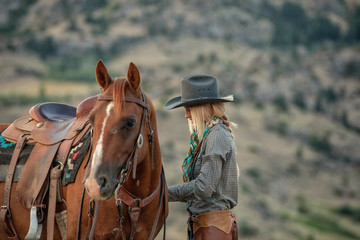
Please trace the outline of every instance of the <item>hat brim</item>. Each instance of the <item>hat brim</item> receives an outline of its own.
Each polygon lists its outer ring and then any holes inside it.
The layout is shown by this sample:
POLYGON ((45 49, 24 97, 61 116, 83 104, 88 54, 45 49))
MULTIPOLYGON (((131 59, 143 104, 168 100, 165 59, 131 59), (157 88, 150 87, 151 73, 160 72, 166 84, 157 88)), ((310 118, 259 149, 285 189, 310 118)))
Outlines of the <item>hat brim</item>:
POLYGON ((188 106, 197 105, 208 103, 227 102, 235 102, 232 97, 214 98, 210 98, 192 99, 184 101, 181 101, 181 96, 170 99, 165 105, 165 108, 169 110, 172 109, 184 106, 188 106))

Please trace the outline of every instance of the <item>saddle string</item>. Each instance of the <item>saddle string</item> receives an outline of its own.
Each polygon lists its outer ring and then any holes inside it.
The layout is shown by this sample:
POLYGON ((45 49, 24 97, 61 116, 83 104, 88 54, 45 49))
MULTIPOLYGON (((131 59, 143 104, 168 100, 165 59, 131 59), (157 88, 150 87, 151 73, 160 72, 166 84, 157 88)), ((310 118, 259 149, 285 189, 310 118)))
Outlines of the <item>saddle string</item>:
POLYGON ((16 239, 20 239, 16 231, 11 212, 10 207, 10 202, 11 190, 13 178, 15 171, 16 166, 20 156, 21 151, 30 137, 27 136, 30 134, 22 134, 19 138, 16 144, 14 152, 12 156, 10 164, 8 169, 7 176, 5 182, 5 188, 3 196, 3 202, 0 210, 0 226, 2 226, 2 231, 0 231, 0 235, 1 237, 3 232, 9 238, 16 239))
POLYGON ((85 185, 83 188, 81 200, 80 205, 79 215, 78 216, 77 227, 76 240, 80 239, 81 227, 81 220, 83 205, 85 193, 85 185))
POLYGON ((96 204, 95 213, 93 217, 93 220, 90 233, 89 236, 89 240, 92 240, 94 236, 95 228, 97 222, 100 206, 101 201, 99 200, 97 200, 96 204))

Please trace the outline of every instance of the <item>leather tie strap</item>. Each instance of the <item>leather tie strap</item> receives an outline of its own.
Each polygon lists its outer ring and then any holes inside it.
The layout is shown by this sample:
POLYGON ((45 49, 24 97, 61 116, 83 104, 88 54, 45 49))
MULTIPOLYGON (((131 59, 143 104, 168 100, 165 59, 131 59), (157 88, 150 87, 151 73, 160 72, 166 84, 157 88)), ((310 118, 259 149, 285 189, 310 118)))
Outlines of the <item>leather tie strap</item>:
POLYGON ((89 240, 92 240, 94 236, 95 230, 96 225, 98 217, 100 206, 101 201, 99 200, 97 200, 94 216, 93 216, 94 218, 91 225, 91 229, 89 235, 89 240))
POLYGON ((75 139, 73 138, 68 140, 64 140, 60 145, 56 157, 56 161, 59 165, 56 166, 50 170, 50 178, 49 201, 48 207, 47 228, 47 240, 52 240, 54 235, 54 229, 56 206, 57 199, 59 196, 60 184, 59 180, 61 177, 63 171, 64 165, 70 151, 72 145, 75 139))
POLYGON ((1 235, 5 236, 9 239, 20 239, 18 235, 14 226, 12 217, 10 209, 11 188, 16 166, 20 155, 21 151, 25 145, 25 144, 28 139, 27 135, 23 134, 19 138, 15 147, 8 170, 7 175, 5 182, 4 197, 0 212, 0 227, 1 225, 0 231, 1 235))
POLYGON ((49 200, 48 206, 47 227, 47 240, 51 240, 53 239, 54 227, 55 218, 56 204, 56 197, 57 193, 58 181, 61 176, 62 172, 62 169, 61 165, 59 165, 50 170, 50 179, 49 200))

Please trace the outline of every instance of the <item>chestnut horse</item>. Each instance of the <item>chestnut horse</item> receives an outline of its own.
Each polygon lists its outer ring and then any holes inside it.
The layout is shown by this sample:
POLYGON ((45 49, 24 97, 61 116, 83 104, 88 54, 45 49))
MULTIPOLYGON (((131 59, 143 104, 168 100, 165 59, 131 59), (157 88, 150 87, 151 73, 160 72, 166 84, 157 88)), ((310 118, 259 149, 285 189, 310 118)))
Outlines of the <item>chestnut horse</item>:
MULTIPOLYGON (((86 157, 87 161, 83 161, 74 183, 62 187, 63 197, 66 203, 57 206, 57 211, 67 209, 67 218, 66 239, 70 240, 75 239, 154 239, 164 225, 168 210, 166 184, 162 167, 160 148, 158 137, 155 110, 150 98, 143 92, 140 86, 140 74, 137 67, 131 62, 128 71, 127 78, 123 77, 111 78, 101 59, 96 66, 96 79, 102 91, 89 115, 89 119, 92 127, 92 142, 86 157), (83 194, 85 186, 87 194, 83 194)), ((20 239, 24 239, 29 227, 29 210, 25 209, 15 198, 16 183, 14 181, 11 193, 11 211, 14 224, 20 239)), ((55 226, 54 239, 62 239, 58 227, 55 226)), ((0 201, 4 191, 4 183, 0 183, 0 201)), ((46 239, 46 223, 45 225, 40 239, 46 239)))

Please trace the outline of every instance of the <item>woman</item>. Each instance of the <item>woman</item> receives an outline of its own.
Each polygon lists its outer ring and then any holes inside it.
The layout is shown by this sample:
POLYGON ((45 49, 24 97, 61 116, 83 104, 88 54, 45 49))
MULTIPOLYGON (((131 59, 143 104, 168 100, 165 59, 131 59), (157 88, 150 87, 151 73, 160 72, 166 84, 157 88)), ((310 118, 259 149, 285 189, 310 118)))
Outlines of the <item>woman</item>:
POLYGON ((167 102, 165 106, 168 110, 180 107, 185 107, 185 117, 188 121, 191 134, 189 151, 183 163, 183 176, 184 184, 172 186, 168 186, 168 193, 169 201, 179 201, 187 203, 187 210, 190 215, 188 223, 188 239, 203 240, 230 240, 237 239, 237 228, 235 218, 235 214, 230 210, 236 206, 238 197, 238 184, 236 156, 235 146, 232 133, 230 126, 233 125, 225 114, 225 102, 233 102, 232 96, 224 98, 219 97, 217 83, 217 79, 213 76, 202 74, 188 76, 181 80, 181 96, 172 99, 167 102))

